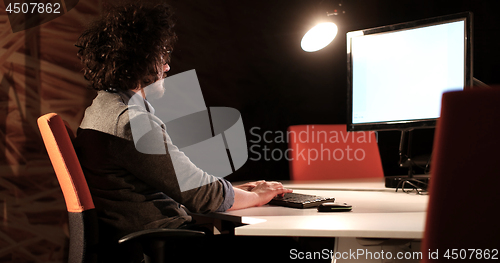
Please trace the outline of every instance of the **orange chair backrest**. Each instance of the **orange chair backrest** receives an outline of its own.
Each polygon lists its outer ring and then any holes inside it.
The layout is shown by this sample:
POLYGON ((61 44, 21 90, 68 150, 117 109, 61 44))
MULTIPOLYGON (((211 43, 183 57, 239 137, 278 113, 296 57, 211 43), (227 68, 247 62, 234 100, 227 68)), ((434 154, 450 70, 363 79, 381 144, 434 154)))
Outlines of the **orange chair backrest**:
POLYGON ((55 113, 50 113, 40 117, 37 122, 45 145, 50 159, 62 190, 65 200, 68 212, 82 212, 86 210, 93 209, 94 205, 91 197, 90 192, 78 159, 74 149, 66 127, 61 117, 55 113))
POLYGON ((304 125, 290 126, 288 130, 289 146, 290 174, 291 180, 323 180, 346 179, 384 177, 377 141, 377 137, 375 132, 347 132, 345 123, 336 125, 304 125))

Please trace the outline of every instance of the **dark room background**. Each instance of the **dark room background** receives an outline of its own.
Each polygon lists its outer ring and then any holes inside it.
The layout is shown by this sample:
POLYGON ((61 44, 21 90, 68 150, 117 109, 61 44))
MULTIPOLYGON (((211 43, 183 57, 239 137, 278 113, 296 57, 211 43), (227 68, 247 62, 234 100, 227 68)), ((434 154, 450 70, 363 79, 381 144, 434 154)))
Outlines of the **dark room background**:
MULTIPOLYGON (((280 132, 285 132, 289 125, 306 124, 337 124, 346 123, 347 76, 346 53, 346 32, 467 11, 474 13, 473 43, 474 77, 488 84, 499 83, 499 75, 495 72, 498 65, 499 52, 497 48, 499 18, 492 12, 498 4, 494 1, 436 1, 352 0, 320 1, 302 0, 280 1, 245 1, 211 1, 210 5, 186 1, 176 1, 171 4, 177 9, 178 20, 177 29, 179 39, 171 64, 172 74, 191 69, 196 69, 207 105, 234 107, 241 112, 247 135, 247 140, 258 140, 255 134, 261 135, 268 130, 270 141, 280 132), (338 35, 330 45, 319 51, 311 53, 305 52, 300 48, 300 39, 319 18, 336 9, 340 14, 332 18, 339 27, 338 35), (253 133, 248 132, 254 127, 253 133)), ((239 170, 229 176, 229 180, 275 179, 279 180, 288 179, 288 162, 283 158, 279 160, 258 155, 254 151, 249 153, 250 160, 239 170)), ((378 134, 381 157, 386 175, 405 174, 407 169, 398 168, 399 131, 383 131, 378 134)), ((430 154, 432 146, 433 129, 414 131, 413 149, 415 154, 430 154)), ((261 141, 257 149, 262 149, 265 145, 270 151, 276 148, 285 150, 288 144, 279 142, 267 143, 261 141)), ((256 143, 248 142, 249 147, 256 143)))

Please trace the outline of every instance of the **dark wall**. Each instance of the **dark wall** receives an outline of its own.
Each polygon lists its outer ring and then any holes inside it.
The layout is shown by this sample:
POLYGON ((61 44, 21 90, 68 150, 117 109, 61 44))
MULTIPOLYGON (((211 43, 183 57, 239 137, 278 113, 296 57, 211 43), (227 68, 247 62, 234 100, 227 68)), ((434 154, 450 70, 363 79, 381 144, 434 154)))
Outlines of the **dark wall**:
MULTIPOLYGON (((496 39, 500 19, 495 14, 495 1, 450 0, 446 1, 427 0, 413 1, 379 0, 343 0, 343 9, 347 14, 336 17, 339 32, 335 40, 323 50, 313 53, 301 51, 300 41, 304 33, 314 24, 315 16, 323 12, 330 2, 337 3, 342 1, 316 1, 294 0, 252 1, 245 0, 233 1, 214 0, 210 1, 172 1, 178 17, 177 31, 179 38, 171 64, 173 74, 196 68, 207 106, 232 106, 241 112, 247 135, 248 146, 259 144, 249 154, 250 160, 239 170, 227 178, 234 181, 252 179, 288 179, 288 164, 285 158, 264 160, 263 148, 285 150, 287 145, 274 139, 281 132, 285 132, 288 126, 296 124, 334 124, 346 122, 346 44, 345 33, 349 31, 397 23, 466 11, 474 12, 474 76, 487 84, 499 83, 499 77, 495 70, 500 62, 496 39), (268 137, 273 143, 256 142, 265 131, 273 132, 268 137), (260 152, 260 157, 253 152, 260 152)), ((400 133, 396 132, 379 132, 379 144, 386 176, 406 172, 397 168, 399 139, 400 133)), ((418 154, 429 152, 432 146, 433 130, 415 132, 414 149, 418 154)))

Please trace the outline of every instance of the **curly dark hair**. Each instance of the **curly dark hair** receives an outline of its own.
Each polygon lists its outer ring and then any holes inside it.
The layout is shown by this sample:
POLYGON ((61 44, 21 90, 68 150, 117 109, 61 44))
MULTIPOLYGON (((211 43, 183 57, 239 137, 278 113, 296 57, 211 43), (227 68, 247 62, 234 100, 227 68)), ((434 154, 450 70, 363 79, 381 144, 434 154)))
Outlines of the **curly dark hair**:
POLYGON ((174 22, 171 7, 165 4, 134 3, 111 8, 101 18, 93 23, 78 39, 76 45, 79 49, 77 54, 83 65, 84 78, 91 82, 90 87, 96 90, 105 90, 112 91, 136 89, 140 85, 144 87, 158 80, 161 76, 159 71, 163 65, 169 62, 172 49, 177 37, 173 30, 174 22))

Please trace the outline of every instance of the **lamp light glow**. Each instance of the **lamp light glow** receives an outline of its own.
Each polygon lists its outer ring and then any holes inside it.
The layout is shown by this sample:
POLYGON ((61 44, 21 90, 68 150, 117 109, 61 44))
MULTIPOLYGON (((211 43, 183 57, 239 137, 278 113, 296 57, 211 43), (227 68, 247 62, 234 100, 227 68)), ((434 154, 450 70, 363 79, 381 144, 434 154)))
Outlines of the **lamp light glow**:
POLYGON ((319 50, 327 46, 336 36, 338 32, 338 28, 336 24, 332 22, 326 22, 317 25, 311 29, 306 33, 302 39, 301 44, 302 49, 307 52, 314 52, 319 50))

